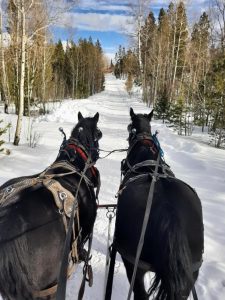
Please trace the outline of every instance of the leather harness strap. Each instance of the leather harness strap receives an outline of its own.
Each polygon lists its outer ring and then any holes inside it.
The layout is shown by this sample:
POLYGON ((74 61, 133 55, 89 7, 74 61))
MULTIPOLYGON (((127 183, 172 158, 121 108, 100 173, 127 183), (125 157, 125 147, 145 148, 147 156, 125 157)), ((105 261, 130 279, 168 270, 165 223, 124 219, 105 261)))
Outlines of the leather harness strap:
POLYGON ((26 188, 27 188, 31 187, 35 185, 40 182, 39 181, 38 178, 28 178, 20 180, 20 181, 8 186, 1 190, 0 191, 0 207, 4 207, 4 206, 12 204, 18 201, 17 197, 16 196, 18 193, 26 188))
MULTIPOLYGON (((71 216, 72 208, 75 201, 76 208, 75 215, 77 219, 78 232, 80 232, 79 217, 78 202, 75 198, 72 193, 65 188, 56 180, 52 177, 61 177, 69 174, 76 173, 80 173, 71 166, 67 165, 66 168, 69 172, 58 174, 46 174, 51 169, 59 168, 63 166, 65 169, 65 164, 55 163, 49 168, 48 168, 37 177, 33 178, 27 178, 20 181, 7 187, 0 191, 0 207, 14 203, 18 201, 18 197, 15 196, 20 192, 35 185, 40 184, 47 188, 52 194, 56 205, 59 211, 62 216, 66 232, 68 228, 67 224, 68 220, 71 216)), ((69 265, 67 276, 69 277, 72 273, 75 267, 75 262, 79 261, 77 247, 77 239, 75 236, 75 229, 73 226, 73 232, 72 249, 69 254, 70 266, 69 265)), ((49 288, 39 291, 34 291, 34 297, 46 297, 50 295, 55 293, 58 285, 57 284, 49 288)), ((86 177, 84 181, 89 181, 86 177)))

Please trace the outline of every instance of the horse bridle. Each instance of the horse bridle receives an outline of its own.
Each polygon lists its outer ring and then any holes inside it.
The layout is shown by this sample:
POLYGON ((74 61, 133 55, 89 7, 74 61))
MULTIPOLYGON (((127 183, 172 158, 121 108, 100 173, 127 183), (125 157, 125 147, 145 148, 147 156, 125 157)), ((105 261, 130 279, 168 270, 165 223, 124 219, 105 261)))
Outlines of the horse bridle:
POLYGON ((92 157, 92 161, 97 161, 99 157, 99 148, 98 141, 102 138, 102 133, 101 131, 97 126, 94 136, 93 146, 92 146, 84 141, 81 135, 83 131, 83 127, 79 127, 78 130, 78 138, 75 138, 71 137, 67 140, 66 135, 62 127, 60 127, 59 130, 63 135, 63 140, 61 145, 60 148, 58 156, 59 156, 61 152, 65 152, 67 154, 68 158, 71 162, 73 161, 76 153, 76 149, 78 152, 85 161, 87 157, 92 156, 92 151, 96 151, 96 153, 94 159, 92 157), (78 148, 82 150, 79 152, 78 148), (81 151, 83 152, 83 154, 82 155, 81 151))
POLYGON ((101 138, 102 137, 102 133, 100 129, 97 126, 93 136, 93 142, 91 137, 90 139, 90 135, 84 136, 83 135, 84 128, 81 126, 82 127, 78 127, 78 134, 77 141, 85 148, 87 152, 89 152, 92 158, 93 161, 97 161, 97 160, 99 157, 99 147, 98 142, 101 138), (94 155, 94 157, 92 157, 93 153, 94 155))
MULTIPOLYGON (((151 134, 152 133, 145 132, 137 134, 136 131, 133 130, 129 131, 130 127, 131 129, 131 124, 128 125, 128 130, 130 134, 128 139, 130 144, 130 145, 127 151, 127 155, 125 159, 122 160, 121 165, 121 171, 124 171, 123 168, 126 164, 127 166, 129 171, 135 173, 139 173, 135 170, 135 166, 132 166, 129 161, 129 156, 132 151, 139 142, 143 142, 143 145, 145 145, 149 146, 149 150, 151 151, 153 155, 156 155, 159 151, 159 150, 151 134)), ((150 161, 152 162, 151 164, 155 165, 155 161, 153 160, 150 161)), ((142 163, 140 163, 139 162, 140 168, 142 163)))

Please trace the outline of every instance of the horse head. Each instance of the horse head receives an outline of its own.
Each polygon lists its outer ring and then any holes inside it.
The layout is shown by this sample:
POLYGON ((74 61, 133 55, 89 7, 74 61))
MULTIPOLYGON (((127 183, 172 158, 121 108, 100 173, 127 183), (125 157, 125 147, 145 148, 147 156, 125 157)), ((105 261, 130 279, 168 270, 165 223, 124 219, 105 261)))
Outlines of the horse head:
POLYGON ((71 135, 71 139, 73 139, 77 141, 80 145, 82 145, 86 152, 90 157, 92 162, 96 162, 99 157, 99 140, 100 140, 102 136, 102 132, 100 130, 97 126, 97 125, 99 118, 99 113, 97 112, 94 117, 90 117, 84 118, 81 113, 82 112, 78 112, 78 121, 77 125, 73 128, 71 135))
POLYGON ((156 160, 158 156, 160 149, 158 141, 156 137, 156 134, 152 135, 151 130, 151 124, 150 124, 153 114, 153 110, 148 114, 135 114, 132 108, 130 108, 130 112, 131 122, 127 127, 129 134, 128 140, 129 146, 127 154, 127 158, 122 162, 122 171, 124 175, 127 170, 131 169, 131 167, 138 163, 149 160, 156 160))
POLYGON ((153 110, 148 114, 135 114, 132 108, 130 108, 130 112, 131 122, 128 126, 129 137, 128 138, 129 144, 132 144, 133 142, 137 137, 142 135, 151 136, 151 127, 150 123, 153 115, 153 110))

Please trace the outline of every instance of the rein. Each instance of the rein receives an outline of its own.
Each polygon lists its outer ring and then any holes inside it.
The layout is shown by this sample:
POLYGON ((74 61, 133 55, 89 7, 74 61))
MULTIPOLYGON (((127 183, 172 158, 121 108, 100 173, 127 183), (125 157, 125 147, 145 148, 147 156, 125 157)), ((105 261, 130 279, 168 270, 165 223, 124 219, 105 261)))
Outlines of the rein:
POLYGON ((124 148, 120 149, 115 149, 110 151, 108 150, 99 149, 99 151, 109 153, 104 156, 102 157, 99 157, 99 159, 103 159, 107 157, 113 153, 118 152, 124 152, 128 150, 128 148, 122 149, 124 148))
MULTIPOLYGON (((75 201, 74 201, 71 213, 71 217, 69 222, 68 229, 64 246, 63 254, 60 271, 58 281, 58 285, 56 295, 56 300, 60 300, 65 299, 66 289, 67 277, 68 261, 68 257, 70 250, 70 245, 74 220, 76 205, 75 201)), ((85 164, 85 167, 83 171, 79 182, 78 185, 76 193, 75 198, 77 198, 80 186, 83 179, 87 170, 91 165, 91 162, 89 158, 88 159, 85 164)))
POLYGON ((149 218, 151 210, 154 193, 155 184, 157 180, 158 169, 160 160, 160 154, 158 154, 157 160, 153 175, 152 174, 152 179, 151 183, 147 200, 147 203, 144 216, 141 232, 141 235, 139 240, 136 254, 134 267, 133 271, 132 278, 128 295, 127 300, 129 300, 131 297, 136 276, 136 274, 140 258, 141 252, 143 247, 145 234, 149 218))
MULTIPOLYGON (((66 136, 63 130, 59 130, 64 134, 63 142, 60 148, 59 156, 61 152, 65 152, 69 158, 70 162, 74 160, 74 158, 70 156, 70 150, 73 150, 75 154, 78 153, 85 163, 84 170, 79 174, 81 174, 80 178, 76 192, 75 199, 77 198, 80 187, 84 178, 85 182, 87 177, 86 174, 87 170, 90 169, 93 176, 97 178, 97 170, 94 166, 94 162, 91 161, 91 157, 88 154, 85 148, 75 139, 71 138, 68 140, 66 140, 66 136)), ((65 299, 66 291, 67 278, 68 262, 68 258, 70 250, 70 246, 72 233, 76 208, 76 201, 74 201, 71 213, 71 217, 69 221, 68 230, 66 236, 64 247, 62 260, 60 270, 58 281, 58 285, 56 295, 56 300, 60 300, 65 299)), ((93 278, 92 274, 91 265, 89 265, 91 247, 92 243, 93 235, 93 231, 88 237, 89 242, 88 245, 88 250, 85 256, 85 262, 83 272, 83 277, 79 293, 78 299, 81 300, 83 297, 85 286, 85 281, 89 280, 89 284, 90 286, 93 278), (89 279, 86 278, 88 272, 89 279)), ((100 182, 98 182, 96 194, 96 199, 98 199, 98 195, 100 187, 100 182)))

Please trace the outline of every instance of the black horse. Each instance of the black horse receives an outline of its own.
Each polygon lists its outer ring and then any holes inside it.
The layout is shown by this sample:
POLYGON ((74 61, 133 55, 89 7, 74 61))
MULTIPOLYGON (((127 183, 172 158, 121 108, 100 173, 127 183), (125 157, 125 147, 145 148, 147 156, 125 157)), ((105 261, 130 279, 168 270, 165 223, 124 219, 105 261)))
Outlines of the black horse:
POLYGON ((54 299, 56 286, 62 257, 65 238, 73 201, 77 201, 78 208, 74 220, 73 236, 71 240, 72 249, 70 259, 72 265, 84 259, 86 253, 84 247, 85 243, 91 235, 96 216, 97 209, 95 188, 99 186, 100 179, 98 170, 93 165, 97 161, 99 152, 98 140, 101 138, 102 134, 97 125, 99 117, 98 113, 93 117, 84 118, 79 111, 77 124, 72 131, 71 136, 68 140, 64 139, 55 162, 42 173, 31 176, 17 178, 10 180, 0 187, 0 293, 4 299, 11 300, 54 299))
POLYGON ((122 162, 122 170, 124 177, 118 195, 118 204, 114 244, 117 251, 121 254, 126 270, 129 282, 131 283, 139 240, 141 233, 146 206, 149 199, 149 190, 155 168, 158 167, 151 209, 146 229, 144 240, 133 288, 134 300, 147 300, 152 294, 156 300, 176 300, 187 299, 197 278, 202 259, 204 239, 203 234, 203 223, 201 202, 194 189, 184 182, 176 178, 168 166, 160 156, 161 149, 158 141, 151 132, 150 122, 153 115, 153 111, 149 114, 135 114, 132 108, 130 110, 131 122, 128 126, 129 136, 129 147, 126 159, 122 162), (149 271, 153 271, 155 276, 150 288, 147 292, 144 285, 144 274, 149 271))

